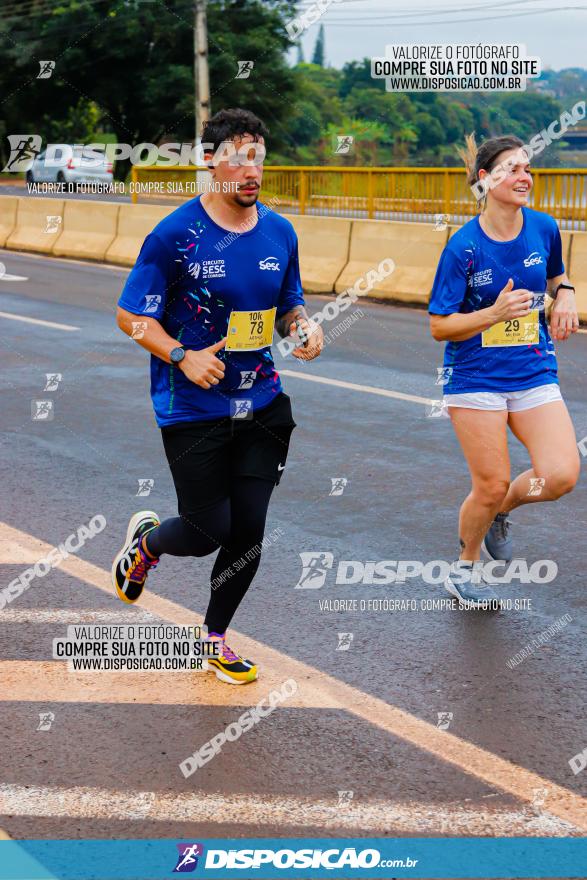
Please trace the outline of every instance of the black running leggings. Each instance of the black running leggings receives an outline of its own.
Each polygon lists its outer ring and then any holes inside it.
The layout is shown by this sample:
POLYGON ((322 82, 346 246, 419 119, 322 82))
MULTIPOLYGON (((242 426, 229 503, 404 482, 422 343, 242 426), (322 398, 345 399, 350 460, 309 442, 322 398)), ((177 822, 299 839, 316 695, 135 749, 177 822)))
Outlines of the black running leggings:
POLYGON ((259 565, 267 511, 274 484, 268 480, 246 476, 236 476, 231 483, 230 496, 208 507, 167 519, 149 533, 146 543, 148 552, 156 557, 164 554, 200 557, 208 555, 220 548, 211 575, 211 597, 204 622, 209 632, 224 633, 254 577, 259 565))

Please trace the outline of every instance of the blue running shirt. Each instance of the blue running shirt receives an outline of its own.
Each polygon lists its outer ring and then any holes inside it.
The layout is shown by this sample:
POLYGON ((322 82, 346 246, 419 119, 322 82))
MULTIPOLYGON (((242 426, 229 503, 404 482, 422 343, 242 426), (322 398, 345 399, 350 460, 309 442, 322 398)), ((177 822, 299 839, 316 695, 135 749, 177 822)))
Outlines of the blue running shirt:
MULTIPOLYGON (((515 239, 507 242, 493 241, 481 228, 478 216, 469 221, 450 238, 443 252, 437 269, 429 305, 430 314, 445 315, 477 311, 493 304, 511 276, 515 289, 522 288, 537 293, 545 293, 548 280, 564 273, 561 238, 556 221, 547 214, 523 207, 523 228, 515 239)), ((444 390, 445 394, 473 392, 504 392, 528 389, 545 384, 558 384, 556 357, 543 309, 539 310, 539 343, 512 346, 482 347, 482 335, 478 334, 465 341, 447 343, 444 358, 444 390)))
MULTIPOLYGON (((188 349, 199 350, 209 347, 226 336, 231 310, 246 312, 276 308, 277 318, 304 302, 299 270, 297 237, 290 221, 259 203, 257 224, 248 231, 236 234, 220 227, 207 214, 197 196, 162 220, 146 238, 118 302, 120 307, 138 316, 153 317, 159 321, 167 333, 188 349)), ((222 348, 216 355, 225 363, 225 377, 207 391, 188 380, 178 366, 170 365, 151 355, 151 394, 157 424, 161 427, 184 421, 217 419, 234 414, 235 399, 251 399, 253 411, 266 407, 281 390, 281 383, 268 346, 254 351, 229 352, 222 348)))

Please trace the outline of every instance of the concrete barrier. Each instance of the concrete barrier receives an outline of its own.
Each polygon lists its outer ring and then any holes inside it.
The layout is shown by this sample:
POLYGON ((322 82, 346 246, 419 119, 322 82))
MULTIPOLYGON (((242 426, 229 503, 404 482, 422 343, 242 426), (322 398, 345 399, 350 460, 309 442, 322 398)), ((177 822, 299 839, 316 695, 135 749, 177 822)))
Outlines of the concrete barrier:
POLYGON ((6 196, 8 197, 2 197, 0 205, 0 247, 4 247, 7 239, 16 227, 16 219, 18 204, 18 197, 6 196))
POLYGON ((63 230, 51 252, 56 256, 61 256, 100 261, 104 261, 107 251, 116 237, 118 217, 120 205, 112 203, 70 199, 65 202, 63 225, 63 230))
POLYGON ((331 293, 340 274, 348 262, 351 232, 351 221, 343 218, 333 218, 304 215, 287 215, 294 227, 299 239, 300 271, 304 290, 309 293, 331 293))
POLYGON ((10 249, 43 253, 51 253, 62 232, 63 208, 64 204, 63 200, 44 198, 19 197, 16 215, 16 224, 13 230, 6 239, 5 246, 10 249))
POLYGON ((576 290, 576 298, 579 316, 581 322, 587 322, 587 233, 583 232, 573 232, 570 249, 569 268, 567 273, 576 290))
MULTIPOLYGON (((426 304, 443 247, 459 226, 437 231, 429 224, 332 218, 294 215, 289 217, 299 237, 302 281, 307 292, 327 293, 334 289, 337 293, 352 285, 387 257, 397 265, 392 274, 376 282, 369 295, 376 298, 426 304)), ((175 206, 132 205, 82 200, 62 200, 49 198, 0 196, 0 247, 11 249, 133 265, 143 240, 159 221, 174 210, 175 206)), ((564 263, 576 289, 580 321, 587 323, 587 232, 561 231, 564 263)))
POLYGON ((106 262, 129 266, 135 265, 142 243, 158 222, 174 210, 176 206, 167 207, 137 204, 122 204, 119 211, 117 232, 116 237, 108 249, 105 256, 106 262))
POLYGON ((352 285, 370 269, 375 268, 385 258, 391 258, 397 266, 392 274, 375 284, 369 295, 379 298, 418 303, 427 303, 429 298, 436 269, 443 249, 448 239, 448 229, 435 230, 433 225, 390 221, 352 221, 349 261, 336 283, 335 289, 337 293, 352 285))

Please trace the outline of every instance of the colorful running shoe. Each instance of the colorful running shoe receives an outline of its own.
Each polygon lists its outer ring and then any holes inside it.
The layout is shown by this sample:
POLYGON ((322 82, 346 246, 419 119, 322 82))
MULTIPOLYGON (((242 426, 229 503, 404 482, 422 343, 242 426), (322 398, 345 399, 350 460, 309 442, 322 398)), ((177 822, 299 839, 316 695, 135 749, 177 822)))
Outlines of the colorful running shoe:
POLYGON ((485 553, 490 559, 511 562, 513 555, 513 543, 509 533, 511 522, 505 513, 497 514, 482 543, 482 548, 485 553))
POLYGON ((115 558, 112 567, 112 582, 119 598, 123 601, 129 603, 135 603, 142 593, 149 571, 158 565, 159 559, 148 556, 142 548, 141 541, 144 535, 159 525, 159 518, 154 512, 145 510, 137 513, 131 518, 128 526, 125 543, 115 558))
POLYGON ((244 659, 237 654, 221 639, 215 639, 218 643, 220 647, 220 652, 218 656, 207 656, 208 667, 208 671, 214 672, 220 680, 230 684, 239 685, 248 683, 257 679, 258 675, 258 667, 250 661, 244 659))

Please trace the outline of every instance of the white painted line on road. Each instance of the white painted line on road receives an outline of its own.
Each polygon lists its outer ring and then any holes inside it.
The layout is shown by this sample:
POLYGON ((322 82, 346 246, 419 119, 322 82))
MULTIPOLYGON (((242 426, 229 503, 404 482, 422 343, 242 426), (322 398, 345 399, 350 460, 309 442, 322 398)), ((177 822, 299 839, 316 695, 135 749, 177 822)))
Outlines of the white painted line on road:
POLYGON ((378 388, 373 386, 362 385, 315 375, 305 375, 299 372, 290 370, 279 370, 280 375, 282 375, 334 386, 382 396, 397 399, 418 403, 429 406, 440 401, 432 399, 390 390, 378 388))
POLYGON ((124 610, 119 611, 113 610, 79 609, 80 610, 25 608, 14 608, 6 607, 0 611, 0 624, 59 624, 70 625, 90 623, 95 624, 132 624, 144 622, 151 622, 159 620, 154 615, 142 609, 124 610))
POLYGON ((5 281, 25 281, 29 280, 27 276, 14 275, 7 273, 3 273, 5 274, 0 274, 0 280, 5 281))
POLYGON ((89 260, 84 260, 51 256, 24 251, 9 250, 9 251, 0 249, 0 253, 7 255, 15 255, 19 257, 29 258, 49 262, 55 262, 72 265, 78 265, 119 272, 130 273, 132 267, 106 263, 101 263, 89 260))
POLYGON ((81 329, 80 327, 32 318, 25 316, 0 311, 0 318, 4 318, 48 327, 54 329, 58 329, 66 331, 77 331, 81 329))
POLYGON ((455 804, 409 802, 403 803, 375 800, 362 803, 354 800, 348 803, 299 797, 284 797, 265 795, 261 792, 252 794, 217 794, 204 790, 175 794, 153 791, 124 791, 85 786, 67 788, 60 786, 21 786, 3 783, 0 787, 0 813, 4 815, 35 817, 153 821, 182 823, 197 815, 199 822, 222 825, 228 816, 239 815, 244 825, 319 827, 326 830, 368 828, 370 832, 436 833, 462 833, 486 836, 488 827, 494 836, 567 836, 577 831, 572 824, 562 821, 547 812, 538 814, 531 808, 487 809, 478 804, 465 807, 455 804))
MULTIPOLYGON (((161 705, 174 706, 228 706, 241 707, 256 704, 260 698, 259 691, 248 688, 227 687, 208 675, 206 671, 174 670, 125 671, 107 670, 69 670, 65 660, 1 660, 0 665, 0 705, 5 702, 52 703, 121 705, 126 704, 149 706, 161 705), (204 686, 196 686, 203 679, 207 679, 204 686)), ((326 709, 321 692, 314 693, 308 689, 299 690, 286 702, 290 709, 326 709)), ((148 627, 170 624, 166 619, 152 619, 138 625, 148 627)), ((263 684, 270 689, 272 684, 263 671, 263 684)))
POLYGON ((8 565, 26 565, 34 563, 43 557, 42 548, 45 545, 40 541, 12 541, 7 544, 3 544, 0 536, 0 546, 2 553, 2 563, 8 565))
MULTIPOLYGON (((435 725, 366 692, 234 630, 234 637, 245 656, 255 657, 261 668, 261 679, 242 688, 230 688, 206 675, 205 679, 198 679, 201 688, 194 688, 206 705, 214 705, 217 693, 239 691, 232 699, 238 699, 241 705, 253 705, 272 688, 279 687, 287 677, 294 678, 298 683, 297 699, 307 704, 347 713, 395 737, 453 767, 521 800, 533 802, 538 788, 548 788, 549 813, 587 832, 587 800, 577 793, 447 731, 439 730, 435 725)), ((203 616, 179 604, 147 591, 141 599, 141 607, 169 622, 181 625, 203 625, 203 616)), ((59 563, 59 568, 72 576, 110 596, 116 605, 109 571, 73 555, 59 563)), ((51 545, 0 521, 0 559, 10 543, 31 544, 45 555, 52 549, 51 545)), ((0 681, 0 696, 5 695, 12 676, 29 661, 8 663, 11 668, 5 682, 0 681)), ((27 689, 19 686, 18 700, 28 700, 27 689)), ((109 702, 116 704, 116 689, 111 688, 109 702)), ((118 676, 122 687, 124 678, 132 673, 118 676)), ((33 582, 29 589, 33 591, 40 588, 33 582)), ((135 692, 138 703, 141 694, 135 692)), ((225 704, 225 697, 217 701, 225 704)), ((70 678, 70 690, 74 681, 70 678)))

